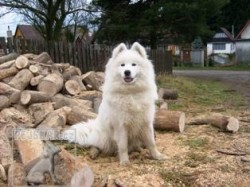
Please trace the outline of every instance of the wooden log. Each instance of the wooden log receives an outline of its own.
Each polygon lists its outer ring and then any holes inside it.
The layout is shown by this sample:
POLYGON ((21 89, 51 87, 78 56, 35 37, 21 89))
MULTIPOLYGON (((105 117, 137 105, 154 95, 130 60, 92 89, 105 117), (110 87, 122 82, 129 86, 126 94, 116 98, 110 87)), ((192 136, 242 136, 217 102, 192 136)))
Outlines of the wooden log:
POLYGON ((30 115, 25 112, 16 109, 12 107, 10 108, 6 108, 1 111, 1 113, 3 117, 6 121, 10 121, 11 123, 11 121, 22 126, 22 125, 28 127, 33 126, 32 124, 32 120, 30 115))
POLYGON ((11 95, 12 93, 19 92, 19 90, 12 87, 7 84, 0 82, 0 94, 3 95, 11 95))
POLYGON ((26 105, 34 103, 46 102, 50 100, 51 98, 51 96, 47 93, 39 91, 36 91, 26 90, 21 93, 21 95, 20 100, 21 104, 26 105))
POLYGON ((21 55, 18 57, 17 58, 15 62, 15 66, 19 69, 27 68, 29 66, 29 62, 28 58, 24 57, 26 56, 21 55))
POLYGON ((67 97, 61 94, 59 94, 55 95, 52 99, 52 100, 54 103, 54 108, 56 109, 60 108, 64 106, 67 106, 73 108, 75 106, 83 107, 81 108, 84 110, 92 110, 92 102, 88 100, 86 100, 74 98, 67 97))
POLYGON ((65 81, 70 79, 71 77, 76 75, 80 76, 82 74, 80 69, 74 66, 70 66, 69 68, 65 69, 63 73, 62 74, 63 78, 65 81))
POLYGON ((93 101, 94 98, 99 97, 99 98, 102 97, 102 93, 99 91, 94 90, 92 91, 82 91, 79 95, 75 96, 75 98, 87 100, 93 101))
POLYGON ((8 61, 2 64, 0 64, 0 70, 3 69, 10 68, 14 63, 15 65, 15 60, 10 60, 12 61, 8 61))
POLYGON ((34 77, 30 80, 30 85, 33 86, 37 86, 41 81, 44 77, 44 75, 38 75, 34 77))
POLYGON ((22 70, 18 72, 14 78, 9 82, 9 85, 15 88, 20 90, 24 90, 29 84, 31 79, 33 76, 33 74, 27 69, 22 69, 22 70))
POLYGON ((93 71, 89 71, 91 72, 88 72, 82 75, 83 82, 85 82, 87 84, 92 86, 94 90, 95 90, 99 91, 101 86, 102 86, 102 83, 96 79, 95 72, 93 71))
POLYGON ((67 123, 71 125, 78 123, 82 121, 87 121, 89 119, 95 119, 97 116, 97 114, 93 112, 86 110, 85 111, 82 107, 76 106, 74 106, 69 114, 68 113, 67 123))
POLYGON ((2 64, 8 61, 10 61, 15 59, 20 55, 16 53, 10 53, 10 54, 0 57, 0 64, 2 64))
POLYGON ((42 53, 35 57, 34 60, 35 61, 39 63, 49 64, 53 63, 51 58, 47 52, 42 52, 42 53))
POLYGON ((67 119, 68 114, 70 113, 72 109, 70 107, 66 107, 66 106, 59 109, 53 111, 49 113, 46 117, 37 128, 39 129, 48 128, 55 128, 60 130, 61 129, 66 125, 67 119))
POLYGON ((168 89, 162 88, 160 88, 158 92, 159 97, 160 99, 169 100, 176 100, 178 97, 178 92, 175 90, 168 89))
POLYGON ((0 110, 4 108, 6 108, 10 106, 10 102, 8 97, 4 95, 0 95, 0 110))
POLYGON ((27 53, 22 55, 24 56, 30 60, 32 60, 38 56, 38 55, 31 53, 27 53))
POLYGON ((234 133, 238 131, 239 127, 239 120, 233 117, 223 115, 219 113, 212 113, 208 115, 199 116, 196 118, 192 119, 189 123, 191 125, 196 125, 209 124, 215 127, 219 128, 224 131, 229 132, 230 132, 234 133))
POLYGON ((55 73, 52 73, 48 75, 44 78, 42 80, 38 85, 37 89, 40 91, 47 93, 52 96, 59 92, 62 89, 63 85, 63 78, 59 75, 55 73))
POLYGON ((14 141, 20 154, 21 160, 24 165, 26 171, 29 171, 39 159, 42 156, 43 152, 44 145, 39 132, 38 130, 29 128, 30 129, 19 129, 15 131, 14 138, 15 138, 14 141))
POLYGON ((79 86, 80 86, 80 90, 82 91, 86 91, 86 88, 84 84, 83 85, 82 77, 77 75, 73 76, 69 79, 71 80, 73 80, 77 81, 79 86))
POLYGON ((27 186, 26 178, 26 174, 24 166, 22 163, 13 162, 10 167, 8 171, 8 187, 26 186, 27 186))
POLYGON ((29 68, 30 71, 34 74, 38 74, 39 70, 39 68, 38 67, 34 65, 30 65, 29 68))
POLYGON ((13 67, 12 67, 5 69, 0 70, 0 80, 2 80, 3 79, 14 75, 17 74, 18 70, 14 65, 13 67))
POLYGON ((69 80, 65 82, 64 88, 66 92, 67 93, 71 95, 78 95, 81 91, 80 85, 79 85, 77 81, 73 80, 69 80))
POLYGON ((36 126, 45 119, 45 118, 50 112, 54 111, 54 108, 52 102, 46 102, 42 103, 35 103, 30 105, 29 108, 29 112, 32 117, 33 121, 32 121, 35 126, 36 126))
POLYGON ((5 132, 4 128, 0 130, 0 162, 2 166, 6 169, 8 168, 13 161, 12 162, 13 157, 12 148, 8 138, 5 132))
POLYGON ((179 132, 183 132, 185 127, 185 113, 180 111, 172 111, 161 109, 157 111, 155 116, 154 127, 157 130, 165 130, 179 132))

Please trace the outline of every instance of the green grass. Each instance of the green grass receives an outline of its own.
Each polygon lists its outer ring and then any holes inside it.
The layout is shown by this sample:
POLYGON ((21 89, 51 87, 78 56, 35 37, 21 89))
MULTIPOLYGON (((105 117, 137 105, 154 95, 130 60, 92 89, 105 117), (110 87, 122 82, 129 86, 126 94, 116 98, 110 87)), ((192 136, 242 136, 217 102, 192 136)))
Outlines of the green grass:
POLYGON ((228 92, 228 87, 219 82, 203 80, 191 78, 180 77, 169 75, 161 75, 157 77, 157 82, 158 86, 163 88, 174 89, 178 91, 179 98, 176 100, 168 102, 169 109, 176 110, 180 110, 187 111, 191 108, 202 109, 200 110, 205 110, 210 107, 225 106, 225 107, 232 106, 236 107, 242 105, 243 105, 243 99, 240 95, 235 92, 228 92))
POLYGON ((248 64, 237 65, 229 66, 222 66, 216 65, 218 66, 203 67, 198 65, 190 66, 183 66, 173 67, 174 70, 223 70, 240 71, 250 71, 250 63, 248 64))

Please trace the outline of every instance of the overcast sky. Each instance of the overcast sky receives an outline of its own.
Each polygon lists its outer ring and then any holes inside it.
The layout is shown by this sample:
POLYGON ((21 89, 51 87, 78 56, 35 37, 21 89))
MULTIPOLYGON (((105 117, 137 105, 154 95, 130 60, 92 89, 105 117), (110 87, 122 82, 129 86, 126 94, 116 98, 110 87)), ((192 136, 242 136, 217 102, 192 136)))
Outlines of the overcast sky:
MULTIPOLYGON (((0 37, 5 36, 3 37, 7 37, 7 34, 8 26, 10 26, 10 30, 12 30, 12 32, 13 36, 17 25, 18 24, 25 24, 25 23, 21 18, 20 16, 14 13, 10 13, 2 17, 0 17, 0 37)), ((0 12, 3 11, 3 8, 0 8, 0 12)))

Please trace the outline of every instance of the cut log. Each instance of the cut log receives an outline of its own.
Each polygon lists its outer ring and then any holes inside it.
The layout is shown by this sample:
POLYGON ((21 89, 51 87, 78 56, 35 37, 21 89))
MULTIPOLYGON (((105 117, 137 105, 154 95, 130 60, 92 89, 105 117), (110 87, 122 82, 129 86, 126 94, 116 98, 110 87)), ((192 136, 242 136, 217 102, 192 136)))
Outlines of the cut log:
POLYGON ((32 121, 34 125, 37 125, 44 120, 47 115, 51 112, 55 110, 54 109, 52 102, 46 102, 42 103, 35 103, 30 105, 29 108, 29 112, 33 118, 33 121, 32 121))
POLYGON ((58 109, 64 106, 67 106, 73 108, 74 106, 78 106, 82 108, 84 110, 92 110, 92 102, 88 100, 86 100, 74 98, 67 97, 61 94, 59 94, 55 95, 52 99, 52 101, 55 103, 54 106, 55 109, 58 109))
POLYGON ((228 132, 232 132, 234 133, 238 131, 239 127, 239 120, 233 117, 223 115, 219 113, 212 113, 212 114, 200 116, 191 120, 189 123, 191 125, 196 125, 209 124, 215 127, 219 128, 224 131, 228 132))
POLYGON ((35 57, 34 60, 35 61, 39 63, 49 64, 53 63, 51 58, 47 52, 42 52, 42 53, 35 57))
POLYGON ((38 56, 38 55, 31 53, 27 53, 22 55, 24 56, 30 60, 32 60, 38 56))
POLYGON ((19 163, 13 162, 10 167, 8 171, 8 187, 26 186, 27 186, 26 178, 26 174, 24 166, 22 163, 19 163))
POLYGON ((71 80, 73 80, 77 81, 80 87, 81 91, 86 91, 86 88, 84 84, 83 85, 82 77, 77 75, 73 76, 69 79, 71 80))
POLYGON ((31 126, 32 122, 31 116, 24 112, 22 112, 12 107, 10 108, 6 108, 1 111, 3 118, 7 121, 11 121, 9 122, 14 121, 12 122, 16 123, 20 125, 23 125, 27 127, 33 126, 32 125, 31 126))
POLYGON ((8 95, 8 96, 16 92, 21 92, 19 90, 12 87, 7 84, 0 82, 0 94, 3 95, 8 95))
POLYGON ((30 82, 30 85, 33 86, 37 86, 41 81, 44 77, 43 75, 39 75, 34 77, 33 77, 30 82))
POLYGON ((74 66, 70 66, 69 68, 65 69, 62 75, 64 80, 69 80, 72 76, 79 75, 80 76, 82 74, 80 69, 74 66))
POLYGON ((99 91, 94 90, 92 91, 84 91, 79 94, 80 95, 75 96, 75 98, 87 100, 93 101, 94 98, 99 97, 99 98, 102 97, 102 93, 99 91))
POLYGON ((52 73, 48 75, 44 78, 42 80, 38 85, 37 89, 40 91, 47 93, 52 96, 59 92, 62 89, 63 85, 63 80, 61 76, 55 73, 52 73))
POLYGON ((155 116, 154 127, 157 130, 165 130, 179 132, 183 132, 185 127, 185 113, 180 111, 172 111, 161 109, 157 111, 155 116))
POLYGON ((5 69, 0 70, 0 80, 2 80, 3 79, 14 75, 17 74, 18 70, 14 65, 13 67, 12 67, 5 69))
POLYGON ((61 129, 66 125, 67 119, 68 114, 70 113, 72 109, 69 107, 65 107, 67 106, 63 107, 54 111, 50 112, 42 122, 37 128, 39 129, 48 128, 55 128, 60 130, 61 129))
POLYGON ((21 93, 21 97, 20 100, 21 104, 26 105, 34 103, 46 102, 50 100, 51 98, 51 96, 47 93, 42 92, 38 91, 37 91, 26 90, 21 93))
POLYGON ((0 110, 5 108, 9 107, 10 103, 9 98, 8 97, 4 95, 0 95, 0 110))
POLYGON ((74 106, 69 114, 68 113, 67 123, 71 125, 78 123, 82 121, 87 121, 89 119, 95 119, 97 116, 97 114, 93 112, 87 110, 83 110, 83 108, 76 106, 75 107, 74 106))
POLYGON ((19 129, 18 131, 17 129, 14 135, 14 140, 20 154, 21 160, 24 165, 26 171, 29 171, 39 159, 42 155, 44 146, 42 141, 41 138, 39 131, 34 129, 19 129))
POLYGON ((66 82, 64 86, 66 93, 70 94, 71 95, 77 95, 79 94, 81 90, 80 86, 77 81, 73 80, 70 80, 66 81, 66 82))
POLYGON ((178 92, 175 90, 168 89, 162 88, 160 88, 158 92, 159 97, 160 99, 169 100, 176 100, 178 97, 178 92))
POLYGON ((3 69, 10 68, 15 62, 15 60, 11 60, 11 61, 6 62, 0 65, 0 70, 3 69))
POLYGON ((39 70, 39 68, 38 67, 34 65, 30 65, 29 68, 30 71, 34 74, 38 74, 39 70))
POLYGON ((93 71, 89 71, 91 72, 88 72, 82 75, 83 83, 84 81, 87 85, 91 85, 93 88, 94 89, 98 91, 99 91, 101 86, 102 86, 102 83, 96 79, 95 72, 93 71))
POLYGON ((14 60, 20 55, 16 53, 10 53, 10 54, 0 57, 0 64, 4 64, 2 63, 9 61, 14 60))
POLYGON ((29 66, 29 62, 28 58, 24 57, 26 56, 21 55, 16 59, 15 64, 15 66, 19 69, 27 68, 29 66))
POLYGON ((22 69, 22 70, 18 72, 14 78, 9 82, 9 85, 15 88, 20 90, 24 90, 29 84, 31 79, 33 76, 33 74, 27 69, 22 69))
POLYGON ((0 164, 6 169, 8 168, 13 161, 12 162, 13 158, 12 148, 8 138, 3 128, 2 130, 1 128, 0 133, 0 164))

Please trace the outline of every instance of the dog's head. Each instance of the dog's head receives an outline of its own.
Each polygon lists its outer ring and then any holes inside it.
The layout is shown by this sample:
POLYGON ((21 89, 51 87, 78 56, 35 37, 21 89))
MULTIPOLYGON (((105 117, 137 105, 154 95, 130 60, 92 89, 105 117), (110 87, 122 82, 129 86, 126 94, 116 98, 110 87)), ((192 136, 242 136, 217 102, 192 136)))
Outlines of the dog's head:
MULTIPOLYGON (((144 48, 139 43, 135 42, 130 49, 127 49, 126 44, 122 43, 115 48, 112 53, 112 56, 106 67, 107 71, 111 70, 116 72, 112 72, 112 74, 116 74, 117 78, 119 75, 120 77, 124 84, 132 84, 141 76, 142 72, 143 66, 147 66, 149 62, 148 61, 146 52, 144 48)), ((145 71, 147 71, 147 67, 145 71)))
POLYGON ((124 43, 119 44, 113 51, 111 57, 106 65, 104 89, 107 91, 111 91, 126 93, 133 93, 151 89, 156 87, 155 84, 155 78, 153 66, 150 60, 148 59, 145 48, 136 41, 129 50, 124 43))

